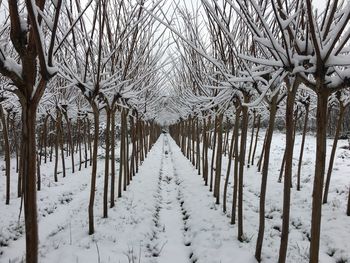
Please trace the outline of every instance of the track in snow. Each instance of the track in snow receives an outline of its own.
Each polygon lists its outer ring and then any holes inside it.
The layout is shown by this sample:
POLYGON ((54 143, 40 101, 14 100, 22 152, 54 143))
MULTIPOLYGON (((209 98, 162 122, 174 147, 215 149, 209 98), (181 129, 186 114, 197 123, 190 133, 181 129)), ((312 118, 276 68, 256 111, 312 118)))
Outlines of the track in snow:
POLYGON ((158 187, 154 197, 156 200, 155 211, 153 215, 153 219, 154 225, 149 243, 147 247, 153 262, 175 263, 180 262, 192 262, 193 254, 190 248, 191 241, 187 239, 185 234, 187 230, 186 223, 188 216, 182 207, 183 203, 180 191, 180 183, 174 172, 174 166, 171 149, 167 135, 163 135, 163 140, 161 166, 158 178, 158 187))

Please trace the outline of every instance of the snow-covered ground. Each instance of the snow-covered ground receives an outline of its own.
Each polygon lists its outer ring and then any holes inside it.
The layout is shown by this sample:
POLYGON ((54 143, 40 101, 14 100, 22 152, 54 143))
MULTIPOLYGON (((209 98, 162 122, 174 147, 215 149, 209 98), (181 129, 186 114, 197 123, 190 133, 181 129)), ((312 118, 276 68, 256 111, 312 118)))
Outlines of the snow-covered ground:
MULTIPOLYGON (((109 210, 109 215, 107 219, 102 218, 102 200, 104 159, 100 159, 98 165, 97 193, 95 211, 95 235, 88 236, 87 208, 90 188, 90 168, 71 174, 67 158, 67 178, 60 178, 58 183, 53 183, 53 164, 49 163, 42 166, 43 185, 38 197, 40 247, 39 245, 40 262, 167 262, 200 262, 209 263, 240 262, 244 263, 255 262, 253 258, 258 226, 258 212, 260 185, 260 175, 255 167, 246 168, 244 187, 244 231, 248 241, 243 243, 237 242, 237 227, 229 224, 232 193, 232 182, 229 186, 228 209, 227 214, 223 214, 221 205, 215 205, 215 201, 195 169, 183 155, 170 136, 161 135, 122 198, 118 199, 115 207, 109 210)), ((321 263, 350 261, 350 218, 345 215, 348 189, 350 182, 350 150, 338 149, 328 202, 323 208, 321 247, 321 263)), ((292 193, 291 223, 288 256, 288 262, 307 262, 310 225, 312 182, 315 152, 315 137, 307 136, 302 173, 302 188, 300 192, 293 188, 292 193)), ((266 226, 263 250, 263 262, 277 262, 280 237, 283 184, 277 183, 284 146, 284 134, 276 133, 273 138, 272 152, 266 204, 266 226)), ((0 177, 0 262, 20 262, 24 257, 23 218, 18 222, 20 199, 16 198, 16 176, 13 168, 11 205, 6 206, 4 193, 5 177, 0 177)), ((301 136, 297 135, 296 141, 294 166, 297 167, 301 136)), ((227 158, 223 158, 222 180, 226 174, 227 158)), ((259 156, 263 136, 262 132, 257 152, 259 156)), ((347 145, 347 141, 340 141, 339 146, 347 145)), ((329 152, 332 143, 328 140, 329 152)))
MULTIPOLYGON (((327 204, 323 205, 320 256, 320 263, 350 262, 350 217, 346 216, 347 201, 350 183, 350 150, 341 148, 349 145, 347 140, 340 140, 338 144, 327 204)), ((298 133, 295 140, 295 146, 293 164, 293 186, 291 200, 291 210, 289 240, 287 262, 308 262, 311 213, 312 189, 315 164, 316 141, 315 137, 310 135, 306 137, 305 148, 301 177, 301 191, 296 191, 296 176, 302 136, 298 133)), ((267 188, 265 237, 263 247, 263 262, 277 262, 282 222, 283 183, 277 183, 285 146, 285 134, 275 132, 273 138, 267 188)), ((244 233, 250 240, 247 245, 254 254, 258 229, 259 196, 260 192, 261 176, 255 165, 245 169, 244 186, 244 233)), ((231 215, 232 185, 232 175, 229 182, 230 187, 228 199, 228 209, 227 214, 231 215)), ((260 143, 258 147, 255 163, 257 163, 260 155, 264 135, 263 131, 260 135, 260 143)), ((333 143, 333 139, 327 139, 327 165, 333 143)), ((223 161, 222 177, 223 183, 227 167, 227 157, 223 161)), ((248 138, 248 147, 250 141, 248 138)))

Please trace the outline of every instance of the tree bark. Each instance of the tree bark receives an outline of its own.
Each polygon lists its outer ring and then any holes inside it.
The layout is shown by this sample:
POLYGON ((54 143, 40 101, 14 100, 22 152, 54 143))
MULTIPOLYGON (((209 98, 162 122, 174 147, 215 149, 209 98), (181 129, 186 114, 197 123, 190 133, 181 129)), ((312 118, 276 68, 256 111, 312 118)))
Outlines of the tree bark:
POLYGON ((196 121, 196 167, 198 170, 198 175, 202 174, 201 173, 201 164, 200 147, 200 137, 199 120, 197 116, 196 121))
POLYGON ((105 166, 104 183, 103 202, 103 218, 107 218, 108 216, 108 190, 109 172, 110 152, 110 128, 111 110, 108 108, 106 108, 106 120, 105 139, 105 166))
POLYGON ((235 224, 236 220, 236 208, 237 204, 238 186, 239 156, 239 149, 238 144, 239 146, 239 139, 238 141, 239 136, 240 116, 241 111, 241 107, 240 106, 236 106, 235 122, 234 127, 234 138, 235 136, 234 143, 234 169, 233 194, 232 207, 231 220, 231 224, 235 224))
POLYGON ((259 160, 257 164, 258 168, 258 172, 262 171, 261 170, 262 163, 264 155, 265 147, 266 139, 267 135, 266 131, 265 133, 262 149, 261 154, 259 158, 259 160))
POLYGON ((54 175, 54 181, 57 182, 58 180, 58 169, 59 151, 60 138, 59 133, 60 128, 59 117, 60 114, 58 109, 56 109, 56 122, 55 120, 56 132, 55 149, 55 158, 54 175))
MULTIPOLYGON (((244 168, 245 164, 246 148, 247 133, 248 121, 248 108, 246 107, 242 107, 242 117, 241 134, 240 151, 239 160, 240 164, 239 165, 239 174, 238 195, 238 240, 242 242, 244 241, 243 222, 243 188, 244 168)), ((245 93, 244 97, 244 101, 246 104, 249 100, 248 96, 245 93)))
POLYGON ((203 145, 204 149, 203 162, 204 160, 203 167, 203 173, 205 184, 206 187, 208 184, 208 168, 209 170, 208 156, 209 138, 208 133, 210 126, 210 119, 208 119, 208 123, 207 124, 205 119, 204 118, 204 122, 203 141, 203 145))
MULTIPOLYGON (((124 167, 123 169, 124 163, 124 156, 125 150, 124 152, 125 145, 124 134, 124 130, 123 126, 125 125, 124 122, 124 116, 123 118, 124 113, 124 109, 122 109, 121 112, 121 124, 120 133, 121 131, 120 138, 120 154, 119 169, 118 188, 118 197, 120 198, 122 195, 122 185, 123 175, 124 167)), ((139 143, 139 147, 142 148, 141 146, 139 143)), ((141 150, 140 148, 139 150, 141 150)))
POLYGON ((94 233, 94 210, 95 192, 96 188, 97 166, 98 145, 99 133, 99 111, 98 106, 94 101, 90 101, 90 105, 91 105, 93 111, 94 121, 94 133, 93 144, 92 165, 91 184, 90 193, 90 197, 88 209, 89 227, 89 235, 95 234, 94 233))
POLYGON ((255 155, 257 147, 258 139, 260 128, 261 119, 261 115, 259 115, 258 118, 257 129, 255 138, 254 149, 252 154, 251 165, 255 165, 254 164, 255 155))
POLYGON ((264 161, 262 169, 262 177, 260 194, 259 203, 259 227, 257 240, 255 253, 255 257, 260 263, 261 259, 261 255, 264 236, 265 224, 265 205, 266 195, 267 183, 269 164, 271 145, 274 128, 277 109, 277 104, 278 92, 272 99, 270 105, 270 115, 269 124, 267 132, 265 149, 264 154, 264 161))
POLYGON ((305 107, 305 117, 303 131, 301 146, 299 158, 297 176, 297 191, 300 191, 301 183, 301 170, 303 157, 305 142, 306 135, 308 122, 309 110, 309 104, 306 104, 305 107))
POLYGON ((295 96, 298 86, 298 82, 295 80, 292 87, 292 91, 288 91, 287 97, 286 114, 286 137, 285 160, 284 187, 283 198, 283 212, 282 225, 281 238, 278 263, 285 263, 286 259, 288 243, 289 228, 290 208, 290 200, 292 169, 293 162, 294 132, 294 123, 293 119, 294 109, 295 96))
POLYGON ((320 234, 321 224, 322 202, 322 196, 324 177, 325 170, 326 150, 326 139, 327 117, 327 112, 328 98, 329 96, 328 91, 322 91, 324 90, 318 92, 317 97, 317 111, 316 118, 317 124, 316 153, 315 172, 313 188, 312 203, 311 231, 310 252, 310 263, 315 263, 319 261, 319 250, 320 234))
POLYGON ((256 113, 254 109, 253 115, 253 119, 252 130, 250 144, 248 158, 247 167, 249 168, 251 162, 251 158, 253 145, 254 133, 255 129, 256 115, 256 113))
POLYGON ((233 150, 234 146, 235 136, 234 131, 232 134, 229 151, 228 160, 227 170, 226 175, 224 187, 223 200, 223 212, 226 213, 227 199, 227 192, 229 179, 231 171, 232 160, 233 156, 233 150))
POLYGON ((327 203, 328 199, 328 195, 330 183, 333 167, 337 145, 340 133, 342 129, 343 118, 344 116, 345 108, 342 103, 343 102, 340 102, 340 106, 339 115, 335 132, 333 144, 327 173, 325 186, 323 198, 323 204, 327 203))
POLYGON ((214 193, 214 197, 216 197, 216 204, 220 204, 220 191, 221 175, 222 155, 222 145, 223 141, 222 130, 222 126, 223 114, 218 115, 217 126, 217 144, 216 163, 215 178, 214 193))
POLYGON ((32 101, 28 101, 24 103, 21 102, 22 106, 22 141, 23 151, 22 155, 23 159, 21 169, 22 171, 23 181, 24 208, 25 222, 26 252, 26 262, 30 263, 34 263, 38 262, 38 234, 37 211, 36 168, 36 140, 35 136, 36 118, 36 113, 37 105, 32 101))
POLYGON ((10 204, 10 164, 10 150, 8 134, 8 125, 6 121, 5 114, 2 106, 0 103, 0 114, 3 130, 4 147, 5 153, 5 166, 6 186, 6 197, 5 204, 8 205, 10 204))
POLYGON ((215 116, 214 127, 214 136, 213 134, 214 139, 212 151, 211 168, 210 179, 209 188, 210 192, 213 191, 213 177, 215 166, 214 168, 215 154, 216 150, 217 134, 218 118, 219 117, 215 116))
MULTIPOLYGON (((66 121, 67 127, 67 131, 68 141, 70 149, 71 157, 72 173, 76 172, 75 171, 74 152, 73 140, 72 137, 71 128, 71 124, 69 119, 68 116, 66 109, 63 111, 63 115, 66 121)), ((69 152, 67 149, 67 153, 69 152)))
POLYGON ((350 185, 349 187, 348 201, 347 206, 347 216, 350 216, 350 185))
POLYGON ((110 206, 112 209, 115 205, 115 114, 116 110, 113 106, 111 114, 111 185, 110 202, 110 206))

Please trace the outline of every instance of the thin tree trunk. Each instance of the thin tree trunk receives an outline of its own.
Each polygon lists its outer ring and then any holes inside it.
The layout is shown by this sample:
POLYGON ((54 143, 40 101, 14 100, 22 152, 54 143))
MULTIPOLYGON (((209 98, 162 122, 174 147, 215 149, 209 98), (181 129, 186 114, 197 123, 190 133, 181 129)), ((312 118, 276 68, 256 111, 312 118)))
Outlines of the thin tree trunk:
POLYGON ((235 157, 234 164, 234 179, 233 184, 234 182, 233 189, 232 212, 231 217, 231 224, 235 224, 236 222, 236 211, 237 203, 238 189, 239 159, 239 131, 240 121, 241 107, 236 105, 236 114, 234 130, 234 138, 235 136, 234 143, 234 159, 235 157))
POLYGON ((20 172, 19 171, 19 152, 18 139, 16 125, 15 121, 16 115, 16 113, 15 112, 12 120, 12 125, 14 141, 15 150, 16 160, 16 173, 20 172))
POLYGON ((216 204, 220 204, 220 189, 221 175, 222 155, 222 145, 223 141, 222 130, 222 124, 223 116, 221 113, 218 117, 217 124, 217 135, 218 133, 217 140, 217 144, 216 163, 215 178, 214 193, 214 197, 216 197, 216 204))
MULTIPOLYGON (((124 109, 122 109, 121 112, 121 124, 120 133, 121 131, 120 138, 120 154, 119 169, 118 188, 118 197, 120 198, 122 195, 122 185, 123 175, 124 167, 123 169, 124 163, 124 150, 125 146, 124 133, 124 116, 123 118, 124 113, 124 109)), ((140 144, 139 143, 139 147, 142 148, 140 144)))
POLYGON ((61 155, 62 167, 63 177, 66 177, 65 159, 64 152, 64 142, 63 127, 62 118, 62 114, 60 111, 60 115, 59 124, 60 122, 59 129, 59 139, 61 151, 61 155))
POLYGON ((63 115, 66 121, 67 127, 68 145, 71 151, 67 150, 67 154, 69 152, 71 153, 71 157, 72 173, 76 172, 75 171, 74 152, 73 140, 72 138, 71 125, 66 109, 65 109, 63 113, 63 115))
POLYGON ((343 120, 345 109, 341 101, 340 103, 340 108, 338 120, 337 125, 335 132, 333 144, 330 158, 329 163, 328 169, 325 186, 323 198, 323 202, 324 204, 327 203, 328 199, 328 195, 330 183, 333 167, 337 145, 339 137, 342 127, 343 120))
POLYGON ((5 166, 6 186, 6 199, 5 204, 9 206, 10 200, 10 154, 10 150, 8 134, 8 125, 7 125, 4 111, 2 106, 0 103, 0 114, 3 130, 4 147, 5 153, 5 166))
POLYGON ((106 146, 105 153, 105 167, 104 182, 103 201, 103 218, 107 218, 108 216, 108 190, 109 172, 110 152, 110 130, 111 110, 107 108, 106 109, 106 115, 107 121, 106 119, 105 139, 105 148, 106 146))
POLYGON ((316 120, 317 124, 316 153, 315 172, 313 188, 312 203, 311 233, 310 250, 310 263, 315 263, 319 261, 319 250, 320 234, 321 224, 322 202, 322 194, 324 178, 325 168, 326 144, 327 111, 328 97, 329 96, 328 91, 321 91, 317 96, 317 109, 316 120))
MULTIPOLYGON (((79 166, 78 170, 81 171, 82 165, 82 151, 81 142, 82 140, 81 136, 78 135, 77 138, 77 144, 79 152, 79 166)), ((78 117, 77 122, 77 131, 80 131, 81 130, 82 122, 78 117)), ((74 150, 72 151, 73 153, 71 154, 74 154, 74 150)), ((84 138, 86 135, 87 134, 84 134, 84 138)), ((85 124, 84 126, 84 131, 85 129, 85 124)))
MULTIPOLYGON (((243 188, 244 168, 245 164, 246 148, 247 133, 248 123, 248 111, 247 107, 242 107, 242 117, 241 134, 240 151, 239 162, 240 160, 239 171, 239 175, 238 196, 238 240, 242 242, 244 241, 243 220, 243 188)), ((244 102, 247 103, 249 99, 247 95, 244 95, 244 102)))
POLYGON ((52 162, 53 150, 55 144, 56 146, 56 140, 54 140, 53 132, 55 128, 56 123, 54 119, 52 117, 51 120, 52 127, 51 128, 51 132, 48 133, 51 135, 49 135, 51 147, 50 148, 50 162, 52 162))
POLYGON ((284 152, 281 165, 279 176, 278 181, 280 184, 282 181, 282 179, 285 165, 286 153, 286 151, 284 151, 284 152))
POLYGON ((347 208, 347 216, 350 216, 350 185, 349 187, 348 201, 347 208))
POLYGON ((199 124, 199 120, 197 116, 196 121, 196 154, 196 167, 198 170, 198 175, 202 174, 201 173, 201 164, 200 147, 200 137, 199 124))
POLYGON ((224 187, 223 200, 223 211, 225 214, 227 210, 226 205, 227 207, 227 192, 229 180, 230 175, 231 171, 232 160, 233 156, 233 150, 234 146, 235 136, 234 131, 232 134, 229 151, 228 160, 227 170, 226 175, 224 187))
POLYGON ((270 115, 269 124, 267 132, 266 142, 264 154, 264 163, 262 169, 262 177, 260 194, 259 203, 259 227, 257 240, 255 253, 255 257, 260 263, 261 259, 261 255, 264 236, 265 224, 265 203, 266 197, 267 181, 269 168, 269 164, 271 145, 274 128, 277 109, 277 104, 278 92, 272 99, 270 105, 270 115))
POLYGON ((40 157, 41 156, 37 155, 37 191, 40 191, 41 189, 41 179, 40 164, 40 157))
POLYGON ((90 157, 90 166, 92 166, 93 160, 93 155, 92 142, 90 130, 90 120, 87 116, 87 122, 88 126, 87 127, 88 131, 87 135, 88 133, 88 142, 90 157))
POLYGON ((217 134, 217 130, 218 122, 217 124, 218 118, 219 117, 215 116, 214 127, 214 141, 212 151, 211 167, 210 182, 210 186, 209 184, 210 189, 208 190, 212 191, 213 189, 213 179, 214 169, 215 154, 216 150, 217 134))
POLYGON ((58 180, 58 169, 59 151, 60 138, 59 133, 60 128, 59 125, 60 125, 59 120, 59 114, 60 114, 58 109, 56 109, 56 123, 55 121, 56 127, 56 132, 55 149, 55 158, 54 175, 54 181, 57 182, 58 180))
POLYGON ((191 120, 191 132, 192 142, 192 146, 191 157, 192 165, 195 166, 195 159, 196 155, 195 151, 196 149, 195 145, 196 141, 196 135, 195 128, 196 130, 195 123, 195 118, 194 116, 191 120))
POLYGON ((254 148, 251 161, 251 165, 255 165, 254 164, 255 155, 257 147, 258 139, 260 128, 261 119, 261 115, 259 115, 258 118, 257 129, 255 139, 254 148))
POLYGON ((301 171, 303 156, 304 151, 305 141, 307 130, 308 123, 309 109, 309 104, 305 104, 305 117, 303 131, 301 146, 299 158, 297 176, 297 191, 300 191, 301 183, 301 171))
POLYGON ((294 135, 295 127, 293 119, 294 107, 295 98, 296 90, 298 86, 298 82, 294 80, 292 91, 289 91, 287 95, 286 116, 286 138, 285 161, 284 186, 283 199, 283 212, 282 225, 281 238, 278 263, 285 263, 286 259, 288 243, 289 228, 290 206, 290 200, 292 169, 293 159, 294 135))
POLYGON ((205 182, 205 185, 207 185, 208 170, 208 165, 206 152, 207 146, 207 127, 206 120, 204 117, 203 122, 202 140, 202 162, 203 174, 203 178, 205 182))
POLYGON ((267 135, 266 131, 265 133, 264 140, 262 149, 261 154, 259 158, 259 160, 257 164, 258 168, 258 172, 262 171, 261 170, 262 163, 264 155, 265 147, 266 139, 267 135))
POLYGON ((250 144, 248 158, 247 167, 249 168, 251 162, 251 158, 253 145, 254 133, 255 129, 256 115, 256 113, 254 109, 253 115, 253 119, 252 130, 250 144))
POLYGON ((94 233, 94 210, 95 192, 96 188, 97 166, 98 145, 99 133, 99 112, 98 105, 91 101, 90 103, 93 110, 94 122, 94 134, 93 145, 92 164, 91 184, 90 193, 90 197, 88 209, 89 227, 89 235, 95 234, 94 233))
POLYGON ((19 168, 18 177, 17 192, 17 196, 20 197, 22 197, 22 194, 24 190, 23 187, 23 170, 22 168, 24 164, 24 144, 22 140, 21 139, 20 150, 19 168))
POLYGON ((111 185, 110 202, 110 206, 112 209, 115 205, 115 114, 116 110, 114 106, 112 107, 111 118, 111 185))

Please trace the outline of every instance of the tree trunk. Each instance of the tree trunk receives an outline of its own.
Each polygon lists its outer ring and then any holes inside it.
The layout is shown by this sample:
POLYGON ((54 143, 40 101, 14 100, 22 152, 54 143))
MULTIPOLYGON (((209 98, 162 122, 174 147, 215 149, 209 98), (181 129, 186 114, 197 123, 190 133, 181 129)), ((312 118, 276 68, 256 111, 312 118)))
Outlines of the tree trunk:
POLYGON ((94 122, 94 133, 93 144, 92 165, 91 184, 90 193, 90 197, 88 209, 89 225, 89 235, 95 234, 94 233, 94 210, 95 192, 96 188, 97 166, 98 145, 99 133, 99 112, 98 105, 94 104, 96 103, 92 101, 90 101, 91 106, 93 110, 94 122))
POLYGON ((196 167, 198 170, 198 175, 202 174, 201 173, 201 164, 200 147, 200 137, 199 120, 197 116, 196 121, 196 154, 196 167))
POLYGON ((208 151, 207 126, 206 120, 204 117, 203 124, 203 130, 202 141, 203 139, 202 148, 202 159, 203 177, 206 187, 208 184, 208 151))
POLYGON ((348 201, 347 208, 347 216, 350 216, 350 185, 349 187, 348 201))
POLYGON ((283 198, 283 210, 282 227, 280 247, 279 254, 279 263, 285 263, 286 259, 288 243, 289 228, 290 206, 290 200, 292 169, 293 161, 294 133, 294 123, 293 118, 296 89, 298 88, 298 84, 296 79, 293 84, 292 91, 288 91, 287 97, 286 114, 286 137, 285 160, 284 187, 283 198))
POLYGON ((262 148, 261 154, 259 158, 259 160, 257 164, 258 168, 258 172, 262 171, 261 170, 262 163, 264 155, 265 147, 266 139, 267 135, 266 131, 265 133, 264 140, 262 148))
POLYGON ((90 120, 87 116, 87 127, 88 143, 89 148, 90 160, 90 166, 92 165, 93 161, 93 154, 92 143, 90 131, 90 120))
POLYGON ((223 200, 223 212, 226 213, 227 199, 227 192, 229 179, 231 171, 231 167, 233 155, 233 150, 234 146, 235 136, 234 131, 232 134, 229 151, 228 159, 228 163, 226 175, 224 187, 223 200))
POLYGON ((192 144, 191 159, 192 165, 195 166, 195 159, 196 155, 195 151, 196 149, 195 145, 196 141, 196 135, 195 128, 196 130, 195 123, 195 118, 194 116, 191 120, 191 135, 192 141, 191 139, 192 144))
POLYGON ((5 204, 9 206, 10 200, 10 164, 10 150, 8 134, 8 127, 5 116, 3 108, 1 104, 0 105, 0 115, 3 128, 4 149, 5 151, 5 166, 6 186, 6 199, 5 204))
POLYGON ((40 164, 40 157, 37 153, 37 191, 40 191, 41 189, 41 179, 40 164))
POLYGON ((217 125, 217 135, 218 133, 217 140, 217 144, 216 163, 215 178, 214 193, 214 197, 216 197, 216 204, 220 204, 220 189, 221 175, 222 155, 222 144, 223 140, 222 131, 222 126, 223 114, 221 114, 218 116, 217 125))
POLYGON ((63 177, 66 177, 65 158, 64 153, 64 140, 63 127, 62 118, 62 114, 60 111, 59 128, 59 139, 61 151, 61 155, 62 167, 63 177))
POLYGON ((24 164, 24 145, 23 141, 21 141, 20 148, 19 168, 18 177, 17 191, 17 195, 18 197, 22 197, 22 194, 24 190, 23 187, 23 170, 22 168, 24 164))
POLYGON ((317 128, 317 134, 316 143, 317 141, 316 151, 315 174, 314 179, 312 201, 311 233, 310 252, 310 263, 314 263, 318 262, 319 256, 319 246, 320 236, 321 222, 322 200, 323 183, 324 181, 326 149, 326 139, 327 117, 327 109, 328 99, 329 95, 327 91, 320 91, 317 95, 317 112, 316 116, 317 128))
POLYGON ((256 115, 256 113, 254 109, 253 115, 253 119, 252 130, 250 144, 248 158, 247 167, 249 168, 251 162, 251 158, 253 145, 254 133, 255 129, 256 115))
MULTIPOLYGON (((128 145, 127 122, 127 110, 124 109, 124 113, 122 116, 123 120, 123 124, 122 128, 124 131, 123 141, 124 141, 123 159, 124 165, 123 163, 124 173, 124 179, 123 190, 126 191, 128 186, 130 182, 128 172, 128 145)), ((142 146, 144 150, 144 144, 145 140, 143 140, 143 143, 142 146)), ((145 132, 145 128, 143 125, 143 132, 145 132)))
MULTIPOLYGON (((81 171, 82 165, 82 150, 81 143, 82 139, 81 136, 78 135, 77 138, 77 144, 79 152, 79 166, 78 170, 81 171)), ((77 131, 80 132, 82 126, 82 122, 78 117, 77 122, 77 131)), ((84 127, 84 137, 86 136, 85 131, 85 124, 84 127)), ((74 154, 74 150, 73 148, 72 154, 74 154)))
POLYGON ((22 157, 23 157, 21 169, 22 170, 23 182, 24 207, 25 223, 26 249, 26 263, 34 263, 38 262, 38 235, 37 212, 37 201, 36 178, 36 140, 35 136, 36 118, 36 113, 37 105, 33 103, 33 100, 28 102, 22 103, 22 144, 23 148, 22 157))
POLYGON ((272 99, 270 105, 270 116, 265 145, 264 157, 264 161, 262 169, 262 177, 260 194, 259 203, 259 227, 257 240, 255 253, 255 257, 260 263, 261 259, 261 255, 264 236, 265 224, 265 204, 266 196, 267 182, 269 167, 269 162, 271 146, 272 139, 274 128, 277 109, 277 104, 278 92, 272 99))
MULTIPOLYGON (((238 240, 242 242, 244 241, 243 222, 243 186, 244 168, 245 164, 246 148, 247 133, 248 123, 248 111, 247 107, 242 107, 242 116, 241 135, 240 150, 239 163, 240 161, 239 170, 239 174, 238 195, 238 240)), ((244 102, 247 103, 249 99, 247 95, 244 95, 244 102)))
POLYGON ((84 139, 83 137, 84 143, 84 161, 85 159, 84 164, 84 165, 86 169, 88 165, 88 138, 87 140, 88 135, 88 131, 86 130, 88 130, 87 121, 85 117, 83 121, 84 129, 84 139))
MULTIPOLYGON (((64 110, 63 115, 66 121, 67 125, 67 132, 68 140, 71 156, 72 173, 76 172, 75 171, 74 158, 74 149, 72 136, 71 129, 71 124, 66 111, 65 112, 64 110)), ((69 152, 67 149, 67 153, 69 152)))
POLYGON ((115 205, 115 116, 116 110, 113 106, 111 114, 111 185, 110 202, 110 206, 112 209, 115 205))
POLYGON ((57 182, 58 180, 58 169, 59 151, 60 138, 59 133, 60 128, 59 125, 60 125, 59 120, 60 117, 59 116, 60 114, 58 108, 56 111, 56 123, 55 121, 56 127, 56 132, 55 149, 55 158, 54 175, 54 181, 57 182))
POLYGON ((330 158, 329 163, 328 169, 325 186, 323 198, 323 202, 324 204, 327 203, 328 199, 328 195, 331 177, 335 156, 338 141, 339 137, 342 127, 343 120, 345 109, 341 101, 340 104, 340 108, 339 115, 335 132, 333 144, 330 158))
POLYGON ((259 115, 258 118, 257 129, 255 139, 254 148, 251 160, 251 165, 254 165, 255 154, 256 152, 258 139, 260 128, 261 119, 261 115, 259 115))
POLYGON ((301 182, 301 171, 303 156, 305 143, 305 139, 306 135, 308 122, 309 110, 309 104, 306 104, 305 107, 305 117, 303 131, 301 146, 300 152, 298 165, 297 180, 297 191, 300 191, 301 182))
POLYGON ((106 108, 106 115, 107 121, 106 119, 105 139, 105 166, 104 183, 103 202, 103 218, 107 218, 108 216, 108 188, 109 172, 110 152, 110 128, 111 110, 108 108, 106 108))
MULTIPOLYGON (((125 142, 124 137, 125 137, 124 132, 124 116, 123 118, 124 113, 124 109, 122 109, 121 112, 121 124, 120 133, 121 131, 120 138, 120 154, 119 169, 118 188, 118 197, 120 198, 122 195, 122 185, 123 175, 124 167, 123 169, 124 163, 124 157, 125 149, 124 151, 125 146, 125 142)), ((138 150, 142 151, 142 144, 139 144, 140 149, 138 150)))
POLYGON ((211 167, 210 180, 209 187, 210 193, 213 189, 213 179, 214 169, 215 154, 216 150, 217 134, 217 130, 218 122, 217 124, 218 118, 219 117, 215 116, 214 127, 214 136, 213 134, 214 139, 212 151, 211 167))
POLYGON ((233 191, 232 209, 231 220, 231 224, 235 224, 236 220, 236 208, 237 204, 238 186, 239 163, 239 139, 238 141, 239 136, 240 116, 241 111, 241 107, 240 106, 236 106, 236 114, 234 130, 234 138, 235 136, 234 143, 234 159, 235 157, 234 166, 234 179, 233 184, 234 182, 233 191))

